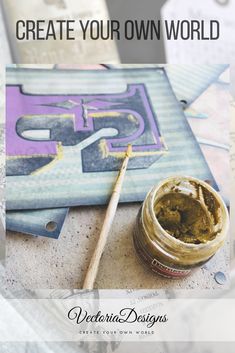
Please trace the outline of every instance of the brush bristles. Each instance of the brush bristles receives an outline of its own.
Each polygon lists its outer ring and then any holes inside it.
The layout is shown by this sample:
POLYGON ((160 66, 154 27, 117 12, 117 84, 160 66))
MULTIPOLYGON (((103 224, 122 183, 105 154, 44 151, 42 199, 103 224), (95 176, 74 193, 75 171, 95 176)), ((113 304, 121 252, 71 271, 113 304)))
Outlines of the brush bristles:
POLYGON ((126 152, 126 156, 130 157, 132 153, 132 145, 130 144, 128 144, 128 147, 126 152))

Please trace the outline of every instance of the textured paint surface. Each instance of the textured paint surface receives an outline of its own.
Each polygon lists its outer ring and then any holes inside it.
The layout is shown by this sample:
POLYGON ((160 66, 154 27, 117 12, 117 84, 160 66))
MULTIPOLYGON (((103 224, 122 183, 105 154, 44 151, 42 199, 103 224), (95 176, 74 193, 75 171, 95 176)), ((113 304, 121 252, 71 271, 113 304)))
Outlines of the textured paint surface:
POLYGON ((128 85, 126 91, 119 94, 92 95, 80 96, 60 95, 56 96, 46 95, 30 95, 23 92, 21 86, 7 86, 7 118, 6 141, 7 163, 7 175, 28 175, 39 169, 49 165, 54 160, 63 159, 63 146, 75 146, 103 129, 111 129, 116 130, 115 137, 100 138, 90 145, 81 150, 82 166, 82 172, 96 172, 118 170, 119 166, 119 157, 123 156, 127 143, 132 143, 133 154, 129 167, 130 169, 147 168, 159 158, 165 149, 158 127, 158 122, 150 103, 144 84, 128 85), (49 140, 43 139, 39 140, 34 137, 25 137, 24 133, 48 131, 49 140))

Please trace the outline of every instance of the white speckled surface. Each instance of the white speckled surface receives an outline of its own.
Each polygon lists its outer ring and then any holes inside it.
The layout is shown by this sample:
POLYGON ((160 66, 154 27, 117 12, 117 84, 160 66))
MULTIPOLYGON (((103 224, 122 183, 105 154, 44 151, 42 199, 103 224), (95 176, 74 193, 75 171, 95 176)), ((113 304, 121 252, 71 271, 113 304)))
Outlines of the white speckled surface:
MULTIPOLYGON (((104 207, 81 207, 71 209, 59 240, 44 238, 39 238, 9 232, 7 236, 7 277, 8 285, 17 291, 17 280, 26 288, 81 288, 86 270, 100 231, 105 212, 104 207)), ((202 268, 197 270, 190 276, 182 280, 170 280, 154 275, 142 265, 136 255, 132 241, 132 234, 135 218, 139 208, 140 204, 131 204, 127 205, 119 205, 117 212, 100 265, 95 288, 144 288, 210 289, 226 287, 217 284, 214 279, 214 273, 221 270, 228 275, 228 269, 229 259, 228 246, 222 249, 202 268)))

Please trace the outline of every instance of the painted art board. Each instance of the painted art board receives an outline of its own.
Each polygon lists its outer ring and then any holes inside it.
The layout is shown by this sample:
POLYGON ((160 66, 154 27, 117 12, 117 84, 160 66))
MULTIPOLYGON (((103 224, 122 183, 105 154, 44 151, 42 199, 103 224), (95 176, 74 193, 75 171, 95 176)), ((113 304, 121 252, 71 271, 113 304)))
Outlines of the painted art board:
POLYGON ((32 235, 37 236, 43 236, 56 239, 58 238, 62 229, 66 216, 68 212, 68 208, 53 208, 55 209, 35 210, 11 211, 7 211, 6 216, 6 228, 9 230, 32 235))
MULTIPOLYGON (((228 65, 167 65, 166 68, 168 76, 172 84, 178 100, 182 100, 187 101, 187 104, 191 103, 194 99, 204 91, 210 84, 216 80, 221 73, 228 65), (186 77, 190 79, 185 80, 186 77)), ((57 208, 59 209, 50 210, 22 211, 15 211, 7 212, 6 223, 7 229, 35 235, 40 235, 57 238, 59 235, 68 210, 65 208, 57 208), (47 228, 48 223, 55 224, 55 229, 49 231, 47 228)), ((134 66, 136 69, 139 65, 124 65, 129 68, 134 66)))
POLYGON ((29 70, 8 68, 7 73, 7 198, 7 210, 52 208, 106 203, 109 197, 128 142, 133 144, 134 157, 130 161, 120 202, 137 201, 143 200, 148 190, 162 178, 175 174, 187 174, 203 179, 209 179, 216 188, 215 182, 192 132, 170 85, 164 69, 121 69, 102 71, 68 71, 29 70))

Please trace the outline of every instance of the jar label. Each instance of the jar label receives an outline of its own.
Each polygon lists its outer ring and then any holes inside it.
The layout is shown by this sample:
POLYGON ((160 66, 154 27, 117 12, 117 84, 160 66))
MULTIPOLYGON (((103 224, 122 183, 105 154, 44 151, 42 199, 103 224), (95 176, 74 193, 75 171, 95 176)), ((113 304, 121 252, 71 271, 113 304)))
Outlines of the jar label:
POLYGON ((191 271, 191 269, 187 270, 173 268, 165 265, 155 258, 148 252, 146 250, 142 245, 138 236, 137 230, 135 227, 134 237, 133 237, 135 249, 136 249, 137 253, 142 260, 143 261, 144 261, 147 266, 151 268, 152 271, 162 276, 169 278, 178 278, 187 276, 191 271))
POLYGON ((183 277, 187 275, 192 271, 190 270, 182 270, 173 268, 165 265, 160 262, 156 259, 154 258, 151 263, 152 267, 152 270, 166 277, 183 277))

